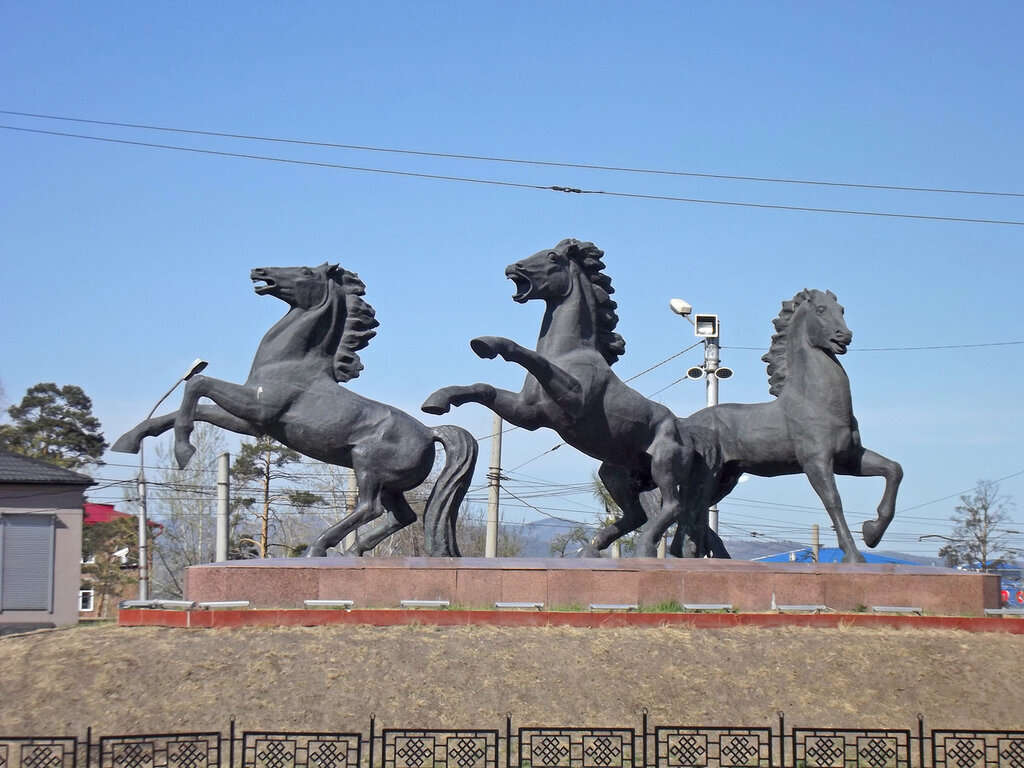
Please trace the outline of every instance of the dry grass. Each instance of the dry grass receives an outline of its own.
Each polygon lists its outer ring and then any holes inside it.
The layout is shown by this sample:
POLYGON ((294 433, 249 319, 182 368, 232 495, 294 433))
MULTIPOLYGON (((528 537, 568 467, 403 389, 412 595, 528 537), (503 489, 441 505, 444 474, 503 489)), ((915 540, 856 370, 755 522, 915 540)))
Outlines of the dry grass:
POLYGON ((256 628, 232 630, 180 630, 161 628, 121 628, 109 625, 0 637, 0 734, 80 734, 90 725, 100 734, 222 729, 233 714, 242 729, 365 730, 371 711, 383 727, 501 727, 505 712, 513 712, 515 725, 632 726, 646 706, 653 725, 768 725, 782 709, 791 725, 912 728, 920 711, 934 728, 1019 728, 1024 696, 1015 665, 1024 653, 1024 636, 956 632, 851 628, 698 630, 674 627, 637 629, 374 627, 256 628))

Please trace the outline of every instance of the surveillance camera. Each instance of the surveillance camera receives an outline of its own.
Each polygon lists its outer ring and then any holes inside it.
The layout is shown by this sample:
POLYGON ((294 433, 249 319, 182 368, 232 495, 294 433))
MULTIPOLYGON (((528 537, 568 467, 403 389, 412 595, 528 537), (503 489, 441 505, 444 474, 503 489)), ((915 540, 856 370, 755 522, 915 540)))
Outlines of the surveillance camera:
POLYGON ((692 305, 682 299, 674 298, 670 300, 670 307, 673 312, 677 314, 685 317, 691 314, 693 310, 692 305))

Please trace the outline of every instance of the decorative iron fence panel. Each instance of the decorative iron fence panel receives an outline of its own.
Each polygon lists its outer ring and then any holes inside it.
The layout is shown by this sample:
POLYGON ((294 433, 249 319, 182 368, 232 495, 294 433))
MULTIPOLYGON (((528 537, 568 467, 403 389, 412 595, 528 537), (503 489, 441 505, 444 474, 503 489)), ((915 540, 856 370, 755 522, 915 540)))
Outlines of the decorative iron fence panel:
POLYGON ((382 768, 498 768, 498 730, 427 730, 387 729, 382 732, 383 749, 382 768))
POLYGON ((242 733, 242 768, 360 768, 362 755, 362 735, 355 733, 275 732, 247 732, 242 733))
POLYGON ((636 737, 634 729, 554 728, 525 728, 519 730, 519 756, 520 766, 530 766, 534 768, 635 768, 634 749, 636 737))
POLYGON ((932 760, 934 768, 1024 768, 1024 731, 956 731, 934 730, 932 734, 932 760))
POLYGON ((78 751, 76 737, 40 737, 6 738, 0 737, 0 768, 76 768, 78 751))
POLYGON ((99 768, 221 768, 221 733, 180 733, 169 734, 114 736, 100 738, 99 746, 99 768))
POLYGON ((654 732, 655 744, 655 768, 770 768, 774 766, 771 728, 759 728, 657 727, 654 732))
POLYGON ((814 729, 793 728, 792 735, 794 761, 809 768, 910 768, 911 752, 910 748, 911 736, 909 730, 814 729))

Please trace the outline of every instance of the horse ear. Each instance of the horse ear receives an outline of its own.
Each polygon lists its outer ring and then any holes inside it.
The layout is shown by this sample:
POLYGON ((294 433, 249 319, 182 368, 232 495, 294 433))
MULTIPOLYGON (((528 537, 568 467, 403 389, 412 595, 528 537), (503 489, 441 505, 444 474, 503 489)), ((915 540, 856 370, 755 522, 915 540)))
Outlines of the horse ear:
POLYGON ((332 264, 327 263, 329 262, 324 262, 319 269, 325 269, 325 274, 330 277, 337 275, 343 272, 338 263, 332 264))

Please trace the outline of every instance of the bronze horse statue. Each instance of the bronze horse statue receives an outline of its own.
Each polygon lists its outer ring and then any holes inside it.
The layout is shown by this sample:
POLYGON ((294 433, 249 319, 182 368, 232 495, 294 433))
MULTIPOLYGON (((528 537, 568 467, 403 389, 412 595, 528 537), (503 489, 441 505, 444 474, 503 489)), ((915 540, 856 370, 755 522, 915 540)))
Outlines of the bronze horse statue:
MULTIPOLYGON (((638 495, 654 488, 661 490, 661 517, 680 522, 680 529, 693 540, 697 556, 729 557, 720 540, 706 525, 707 514, 684 502, 684 494, 706 499, 711 490, 700 487, 712 475, 706 461, 714 461, 717 447, 711 434, 702 429, 681 429, 681 422, 667 407, 651 401, 623 383, 610 368, 624 352, 624 339, 614 330, 618 321, 610 278, 604 273, 603 252, 592 243, 568 239, 507 267, 506 276, 516 284, 515 302, 542 300, 547 304, 535 352, 505 338, 488 336, 473 339, 469 345, 481 359, 499 356, 526 369, 524 389, 517 393, 480 383, 467 386, 448 386, 433 393, 421 407, 429 414, 444 414, 452 407, 474 402, 484 405, 509 422, 525 429, 552 428, 571 446, 602 462, 598 474, 623 516, 600 530, 582 552, 592 557, 616 539, 642 526, 648 520, 638 495)), ((638 543, 638 556, 654 556, 662 531, 653 536, 646 528, 638 543)))
MULTIPOLYGON (((778 317, 773 321, 776 330, 768 353, 761 358, 767 363, 770 391, 777 399, 759 404, 722 404, 704 409, 683 420, 686 430, 698 429, 715 435, 716 451, 709 455, 713 481, 698 485, 698 490, 711 489, 711 496, 687 495, 687 503, 692 505, 690 514, 696 514, 729 495, 744 473, 767 477, 805 473, 830 517, 846 562, 864 562, 847 525, 834 474, 885 477, 885 489, 874 520, 864 521, 862 532, 866 546, 876 547, 894 515, 897 492, 903 475, 901 465, 864 447, 853 411, 849 379, 837 356, 845 354, 853 336, 844 319, 844 310, 833 293, 806 289, 784 303, 778 317)), ((663 514, 650 523, 656 535, 662 534, 674 521, 663 514)), ((681 539, 678 530, 672 545, 673 554, 680 555, 681 539)))
POLYGON ((197 374, 186 383, 180 410, 141 423, 116 441, 113 451, 138 452, 142 439, 174 428, 176 461, 184 469, 195 451, 189 440, 196 419, 251 437, 266 435, 312 458, 354 469, 358 500, 352 513, 320 534, 306 552, 306 556, 322 556, 352 531, 386 513, 387 517, 359 539, 345 554, 362 555, 392 533, 414 522, 417 516, 403 494, 426 481, 434 465, 436 441, 445 449, 446 462, 432 489, 423 514, 426 553, 433 556, 459 556, 454 524, 472 475, 477 454, 477 442, 464 428, 447 425, 431 429, 398 408, 362 397, 339 385, 358 376, 363 367, 357 352, 366 347, 379 324, 370 305, 362 299, 366 287, 354 272, 326 263, 318 267, 276 267, 253 269, 251 275, 257 294, 278 297, 290 306, 286 314, 266 333, 256 353, 247 381, 241 385, 197 374), (203 397, 213 400, 213 404, 198 404, 203 397))

